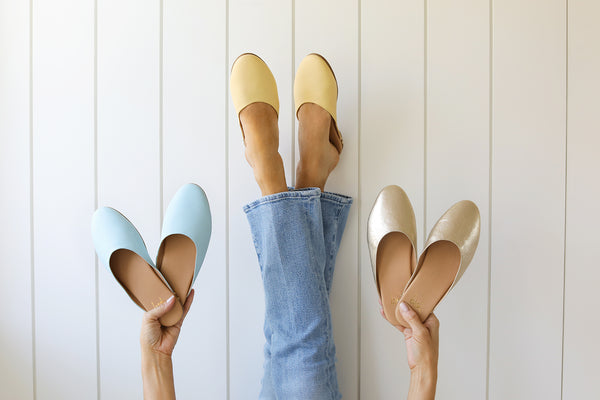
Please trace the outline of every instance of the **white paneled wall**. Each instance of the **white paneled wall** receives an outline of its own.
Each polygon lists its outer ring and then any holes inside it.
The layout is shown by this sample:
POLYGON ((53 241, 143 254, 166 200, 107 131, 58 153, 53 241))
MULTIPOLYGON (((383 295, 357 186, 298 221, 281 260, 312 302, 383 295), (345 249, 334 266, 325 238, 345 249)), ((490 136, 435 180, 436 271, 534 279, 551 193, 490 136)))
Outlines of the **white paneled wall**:
POLYGON ((0 297, 5 315, 0 331, 0 399, 141 399, 138 338, 141 312, 95 259, 89 229, 93 209, 106 204, 123 211, 142 232, 151 254, 156 254, 163 212, 179 185, 198 182, 208 194, 213 216, 213 237, 196 286, 196 297, 174 354, 177 393, 180 399, 254 399, 258 394, 261 380, 264 306, 260 273, 242 206, 260 195, 245 159, 242 138, 228 88, 230 66, 241 52, 255 52, 265 60, 276 77, 280 98, 280 148, 289 185, 293 185, 298 157, 292 95, 294 71, 306 53, 319 52, 331 62, 339 82, 338 118, 345 145, 340 164, 329 180, 328 189, 355 197, 339 254, 331 298, 341 391, 346 399, 396 399, 405 397, 409 377, 402 335, 380 317, 366 243, 366 221, 377 192, 388 183, 402 185, 413 202, 419 231, 419 250, 436 219, 456 201, 467 198, 477 202, 482 216, 481 243, 468 273, 436 312, 441 322, 438 398, 445 399, 591 399, 600 372, 596 291, 599 282, 598 188, 600 135, 600 77, 600 5, 587 0, 454 0, 393 1, 231 0, 216 2, 188 0, 0 0, 0 253, 0 297))
POLYGON ((494 3, 492 18, 492 80, 491 249, 491 262, 489 382, 490 399, 528 398, 561 399, 562 345, 565 223, 566 91, 566 4, 564 0, 544 0, 526 1, 511 0, 494 3))

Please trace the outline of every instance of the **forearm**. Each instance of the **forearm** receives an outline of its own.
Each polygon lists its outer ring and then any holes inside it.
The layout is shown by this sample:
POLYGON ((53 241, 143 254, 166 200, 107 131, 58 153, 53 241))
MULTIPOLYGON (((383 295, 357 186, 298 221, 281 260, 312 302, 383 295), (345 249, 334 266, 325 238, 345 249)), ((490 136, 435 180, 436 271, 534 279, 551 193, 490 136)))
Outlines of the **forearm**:
POLYGON ((170 357, 163 354, 147 351, 142 351, 142 368, 143 392, 145 400, 175 400, 175 393, 173 371, 172 361, 170 357))
POLYGON ((419 370, 415 368, 411 373, 410 385, 407 400, 434 400, 435 396, 437 377, 437 372, 435 368, 431 368, 425 371, 419 370))

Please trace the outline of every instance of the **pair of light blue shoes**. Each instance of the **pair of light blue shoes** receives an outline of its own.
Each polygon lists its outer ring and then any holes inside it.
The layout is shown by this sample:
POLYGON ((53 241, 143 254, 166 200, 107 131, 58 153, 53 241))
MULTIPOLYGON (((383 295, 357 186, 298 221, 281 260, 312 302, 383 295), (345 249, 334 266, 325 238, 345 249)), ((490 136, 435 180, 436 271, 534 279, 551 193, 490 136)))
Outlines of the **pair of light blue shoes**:
POLYGON ((203 190, 197 185, 189 183, 181 187, 171 200, 164 217, 160 244, 156 264, 150 256, 141 235, 129 220, 115 209, 108 207, 99 208, 94 214, 92 220, 92 237, 99 260, 113 275, 135 303, 146 311, 161 305, 174 294, 180 300, 175 302, 175 306, 160 320, 163 325, 170 326, 178 322, 182 315, 182 305, 185 301, 197 276, 206 254, 211 234, 211 216, 208 200, 203 190))

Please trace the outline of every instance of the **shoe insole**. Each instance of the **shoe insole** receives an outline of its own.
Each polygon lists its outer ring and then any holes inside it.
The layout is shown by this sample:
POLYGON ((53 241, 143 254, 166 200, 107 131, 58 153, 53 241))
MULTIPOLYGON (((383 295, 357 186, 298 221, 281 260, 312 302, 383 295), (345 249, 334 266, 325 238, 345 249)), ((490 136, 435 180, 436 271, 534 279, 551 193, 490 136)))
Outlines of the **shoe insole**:
POLYGON ((395 325, 399 325, 395 315, 395 308, 412 274, 413 264, 413 248, 411 242, 405 234, 398 232, 390 232, 381 240, 378 246, 376 263, 377 267, 377 276, 384 313, 389 322, 395 325))
POLYGON ((184 303, 190 290, 195 269, 196 253, 196 248, 193 241, 189 237, 179 234, 173 234, 165 238, 162 243, 159 260, 157 260, 158 268, 165 278, 169 283, 179 298, 181 303, 184 303))
MULTIPOLYGON (((440 241, 433 244, 428 248, 423 260, 422 264, 415 277, 403 295, 401 300, 410 305, 417 313, 423 322, 433 311, 436 306, 449 289, 453 282, 456 276, 460 262, 460 252, 456 245, 448 241, 440 241)), ((398 314, 397 318, 400 324, 406 327, 409 325, 398 314)))
MULTIPOLYGON (((110 264, 114 275, 135 302, 147 311, 161 305, 173 295, 167 286, 156 273, 152 267, 141 257, 132 251, 125 249, 120 249, 113 253, 110 260, 110 264)), ((171 326, 178 322, 182 315, 182 308, 180 303, 175 301, 175 306, 165 315, 160 320, 161 324, 165 326, 171 326)))

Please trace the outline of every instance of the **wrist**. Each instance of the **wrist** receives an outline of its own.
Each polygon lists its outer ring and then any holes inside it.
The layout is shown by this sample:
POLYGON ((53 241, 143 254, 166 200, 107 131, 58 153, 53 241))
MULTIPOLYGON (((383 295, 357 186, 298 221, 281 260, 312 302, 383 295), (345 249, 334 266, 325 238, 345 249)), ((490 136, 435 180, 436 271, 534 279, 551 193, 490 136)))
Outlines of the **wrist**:
POLYGON ((172 363, 172 360, 170 355, 160 352, 147 348, 142 348, 141 355, 142 363, 146 363, 154 365, 168 365, 172 363))
POLYGON ((416 367, 411 370, 410 382, 409 399, 424 400, 434 399, 435 395, 437 380, 437 368, 433 367, 422 368, 416 367))
POLYGON ((427 367, 414 367, 411 371, 411 380, 413 380, 425 383, 432 382, 436 383, 437 379, 437 370, 436 366, 429 366, 427 367))
POLYGON ((142 377, 143 383, 144 399, 148 400, 157 399, 175 399, 173 373, 173 366, 171 357, 169 355, 149 350, 151 351, 142 351, 142 377))

